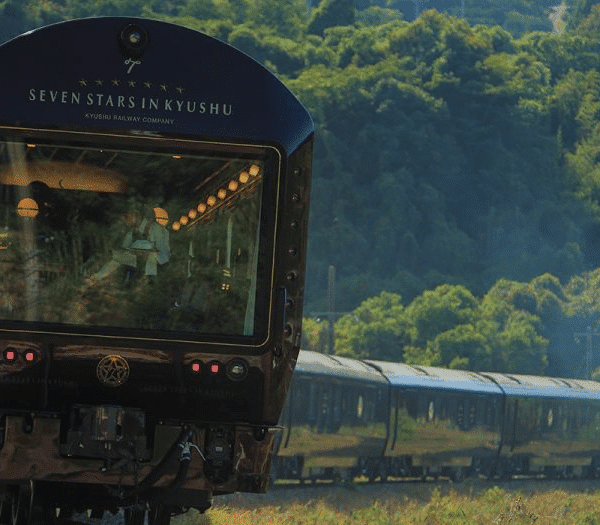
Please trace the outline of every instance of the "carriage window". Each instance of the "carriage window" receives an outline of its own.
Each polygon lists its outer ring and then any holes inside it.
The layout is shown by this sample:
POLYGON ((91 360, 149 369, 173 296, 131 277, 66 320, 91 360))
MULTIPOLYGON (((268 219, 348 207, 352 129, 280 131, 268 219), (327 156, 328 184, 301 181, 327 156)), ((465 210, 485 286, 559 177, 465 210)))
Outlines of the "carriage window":
POLYGON ((317 406, 319 394, 318 392, 317 385, 311 382, 309 386, 308 412, 308 421, 312 423, 316 420, 317 416, 317 406))
POLYGON ((334 389, 333 412, 333 418, 335 422, 339 423, 342 419, 342 390, 340 386, 336 386, 334 389))
POLYGON ((254 336, 257 305, 259 238, 261 223, 261 189, 266 162, 264 157, 247 158, 204 156, 198 154, 166 153, 32 143, 1 142, 0 151, 0 320, 118 328, 254 336))
POLYGON ((359 394, 357 399, 356 410, 356 416, 358 419, 362 419, 364 414, 364 400, 362 394, 359 394))
POLYGON ((463 401, 459 401, 457 408, 457 426, 460 428, 464 428, 466 423, 465 410, 464 402, 463 401))
POLYGON ((491 428, 495 427, 496 423, 496 408, 494 400, 488 400, 486 404, 486 417, 487 423, 486 421, 487 426, 491 428))
POLYGON ((428 404, 427 415, 427 420, 429 421, 433 421, 435 417, 435 404, 433 400, 429 400, 428 404))
POLYGON ((469 406, 469 419, 468 423, 469 427, 471 427, 476 426, 477 422, 477 401, 478 400, 474 399, 470 401, 469 406))

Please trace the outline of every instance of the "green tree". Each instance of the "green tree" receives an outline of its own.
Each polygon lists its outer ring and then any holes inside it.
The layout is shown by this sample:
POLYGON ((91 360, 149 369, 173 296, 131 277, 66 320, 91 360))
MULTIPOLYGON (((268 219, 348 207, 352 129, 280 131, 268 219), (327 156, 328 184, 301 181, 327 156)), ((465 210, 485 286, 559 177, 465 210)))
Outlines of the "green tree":
POLYGON ((427 290, 411 302, 406 308, 405 312, 407 318, 414 327, 413 339, 410 344, 426 348, 428 342, 433 340, 439 335, 460 325, 468 324, 475 320, 476 313, 478 305, 477 300, 467 288, 461 285, 444 284, 432 290, 427 290))
POLYGON ((485 334, 472 324, 461 324, 439 334, 428 345, 434 355, 439 356, 440 365, 450 368, 457 368, 471 370, 491 370, 493 366, 492 346, 485 334))
POLYGON ((301 348, 307 350, 323 353, 327 353, 328 325, 327 321, 316 320, 311 318, 303 318, 302 335, 302 341, 301 348))
POLYGON ((336 354, 349 357, 378 359, 397 362, 402 360, 402 349, 409 340, 412 328, 405 318, 403 306, 399 295, 387 292, 383 292, 378 296, 370 298, 362 302, 360 306, 350 313, 340 318, 335 324, 336 342, 336 354))
POLYGON ((354 23, 355 16, 354 9, 354 0, 321 0, 320 4, 312 12, 308 24, 308 33, 316 35, 323 36, 327 28, 337 26, 346 26, 354 23))

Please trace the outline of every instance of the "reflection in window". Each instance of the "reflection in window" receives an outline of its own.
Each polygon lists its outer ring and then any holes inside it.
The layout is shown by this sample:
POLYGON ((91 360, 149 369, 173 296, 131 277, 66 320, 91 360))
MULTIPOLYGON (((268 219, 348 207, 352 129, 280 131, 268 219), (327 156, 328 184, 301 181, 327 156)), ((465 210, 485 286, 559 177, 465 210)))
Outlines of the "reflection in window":
POLYGON ((435 405, 433 400, 430 400, 428 404, 427 419, 429 421, 433 421, 435 416, 435 405))
POLYGON ((108 327, 235 335, 254 335, 255 325, 261 198, 265 159, 173 154, 4 142, 0 144, 0 319, 108 327))

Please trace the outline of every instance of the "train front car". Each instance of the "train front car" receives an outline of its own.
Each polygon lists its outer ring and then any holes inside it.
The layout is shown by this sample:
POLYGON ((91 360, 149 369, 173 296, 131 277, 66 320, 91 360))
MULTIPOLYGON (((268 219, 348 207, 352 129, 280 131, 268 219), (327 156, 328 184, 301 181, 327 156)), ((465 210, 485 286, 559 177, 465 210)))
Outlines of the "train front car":
POLYGON ((23 35, 0 47, 2 109, 0 113, 0 444, 1 522, 24 523, 68 517, 73 510, 124 507, 130 522, 168 523, 172 513, 183 507, 208 508, 212 495, 237 491, 264 492, 267 488, 275 429, 284 403, 299 348, 313 124, 305 109, 275 77, 247 56, 208 36, 170 24, 140 19, 98 18, 57 24, 23 35))

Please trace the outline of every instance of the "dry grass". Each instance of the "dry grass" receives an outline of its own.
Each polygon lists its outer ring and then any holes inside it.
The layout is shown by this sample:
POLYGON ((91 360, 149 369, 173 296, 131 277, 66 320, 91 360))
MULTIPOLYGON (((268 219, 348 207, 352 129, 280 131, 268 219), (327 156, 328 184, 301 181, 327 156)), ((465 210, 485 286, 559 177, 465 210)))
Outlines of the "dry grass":
POLYGON ((274 523, 284 525, 494 525, 600 525, 600 483, 549 483, 513 482, 499 486, 475 481, 459 485, 388 484, 379 486, 349 487, 332 486, 328 489, 286 490, 278 489, 265 496, 249 495, 237 495, 223 499, 216 498, 214 507, 204 516, 192 512, 173 521, 177 525, 258 525, 274 523))

